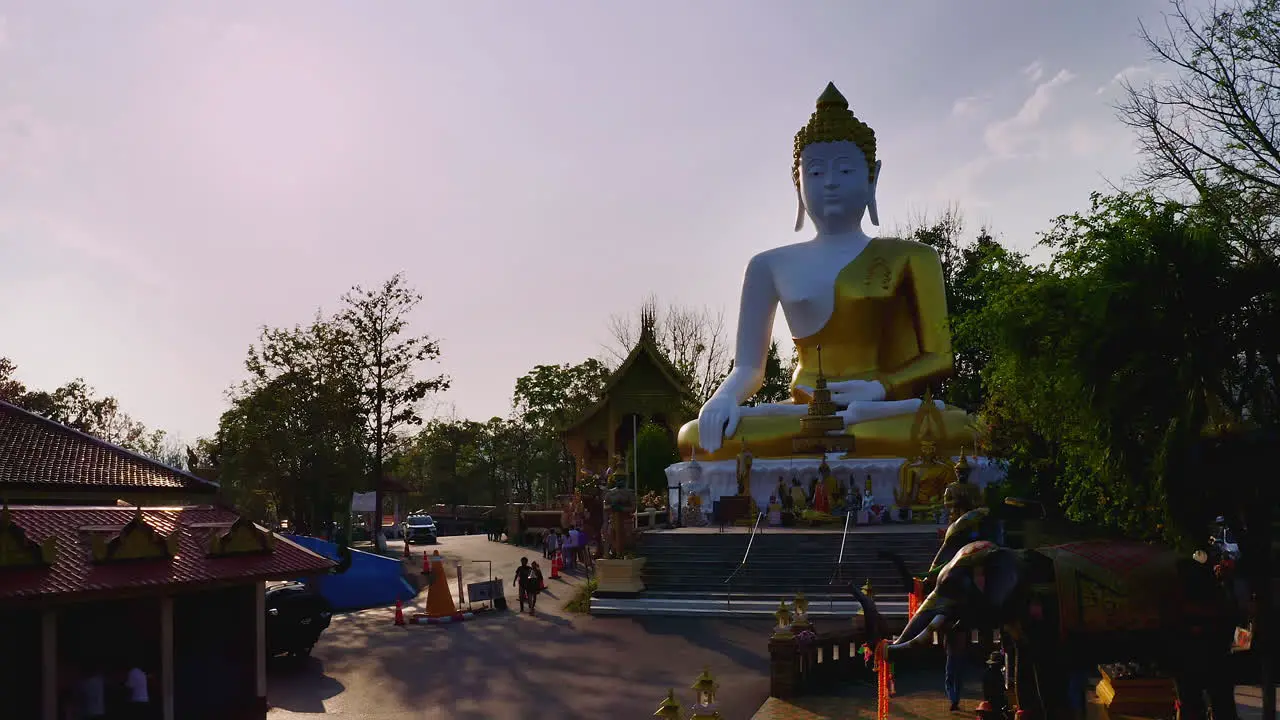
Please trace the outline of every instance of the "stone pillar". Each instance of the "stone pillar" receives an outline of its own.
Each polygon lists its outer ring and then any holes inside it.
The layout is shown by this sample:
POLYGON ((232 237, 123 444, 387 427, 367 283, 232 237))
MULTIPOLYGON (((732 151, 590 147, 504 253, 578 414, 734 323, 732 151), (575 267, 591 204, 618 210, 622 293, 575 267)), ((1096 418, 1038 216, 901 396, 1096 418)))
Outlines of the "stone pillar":
POLYGON ((267 711, 266 643, 265 620, 266 613, 265 602, 265 581, 259 581, 254 586, 254 605, 255 628, 254 659, 256 671, 255 678, 256 694, 255 717, 265 718, 267 711))
POLYGON ((160 674, 161 697, 160 701, 164 720, 174 720, 175 716, 174 659, 174 639, 173 600, 172 596, 165 595, 160 599, 160 641, 161 645, 160 674))
POLYGON ((784 700, 795 696, 800 675, 799 658, 796 640, 792 637, 774 637, 769 640, 770 668, 770 695, 784 700))
POLYGON ((58 720, 58 690, 57 615, 56 610, 45 608, 42 612, 41 641, 42 682, 41 687, 42 720, 58 720))

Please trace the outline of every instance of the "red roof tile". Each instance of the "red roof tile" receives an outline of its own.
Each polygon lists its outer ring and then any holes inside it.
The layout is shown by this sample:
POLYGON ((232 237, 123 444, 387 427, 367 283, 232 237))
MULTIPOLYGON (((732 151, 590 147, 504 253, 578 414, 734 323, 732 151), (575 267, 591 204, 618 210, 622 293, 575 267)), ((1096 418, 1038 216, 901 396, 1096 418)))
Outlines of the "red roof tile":
POLYGON ((40 545, 48 537, 56 538, 56 559, 51 566, 19 569, 0 568, 0 601, 69 596, 151 587, 195 586, 217 582, 289 579, 322 573, 335 566, 333 562, 277 535, 270 553, 208 557, 209 538, 212 533, 225 531, 239 516, 228 510, 210 506, 142 508, 143 520, 161 535, 179 532, 178 553, 169 559, 93 563, 91 545, 94 533, 114 532, 133 519, 138 509, 125 507, 13 506, 8 508, 12 523, 24 530, 28 540, 40 545))
POLYGON ((184 491, 190 493, 215 494, 219 489, 217 484, 98 439, 0 400, 0 496, 7 487, 65 491, 130 490, 184 491))

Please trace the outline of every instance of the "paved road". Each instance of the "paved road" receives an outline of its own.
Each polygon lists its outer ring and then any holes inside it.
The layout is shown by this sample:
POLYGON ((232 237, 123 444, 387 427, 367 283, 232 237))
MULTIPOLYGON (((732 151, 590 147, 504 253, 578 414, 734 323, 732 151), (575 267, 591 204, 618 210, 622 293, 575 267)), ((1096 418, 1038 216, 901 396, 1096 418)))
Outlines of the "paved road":
MULTIPOLYGON (((583 579, 570 576, 561 581, 548 581, 550 592, 542 597, 537 618, 510 612, 486 616, 455 626, 393 626, 393 611, 384 608, 339 615, 306 662, 277 659, 269 673, 270 720, 296 720, 321 713, 336 720, 493 720, 553 718, 557 720, 650 718, 669 687, 676 688, 682 703, 692 700, 688 687, 706 664, 721 683, 719 700, 725 720, 749 719, 768 695, 767 644, 770 622, 671 618, 596 618, 567 614, 560 608, 583 579)), ((446 537, 439 545, 412 547, 418 565, 423 552, 438 549, 448 561, 463 560, 465 584, 488 577, 488 566, 469 561, 493 560, 493 574, 509 583, 521 556, 541 560, 540 553, 487 541, 484 536, 446 537)), ((900 680, 895 708, 905 716, 929 719, 951 717, 938 689, 940 672, 900 680)), ((801 704, 811 711, 775 716, 813 719, 849 716, 849 698, 814 698, 801 704)), ((1240 688, 1237 694, 1243 718, 1256 717, 1260 702, 1255 688, 1240 688)), ((971 675, 968 699, 978 690, 976 670, 971 675)), ((854 717, 872 717, 866 706, 850 714, 854 717)))
MULTIPOLYGON (((582 579, 570 578, 564 581, 548 581, 549 593, 541 597, 537 618, 511 612, 482 616, 460 625, 395 627, 390 609, 375 609, 338 616, 305 663, 282 658, 272 666, 269 679, 270 720, 291 720, 322 712, 339 720, 445 719, 458 720, 649 718, 671 686, 685 704, 692 699, 688 687, 706 664, 722 685, 719 698, 725 718, 749 718, 768 695, 767 646, 770 622, 673 618, 634 619, 575 616, 560 609, 582 579)), ((539 553, 487 541, 484 536, 445 537, 438 546, 414 546, 415 557, 438 548, 448 560, 493 560, 495 573, 509 584, 521 556, 542 560, 539 553)), ((464 563, 464 584, 488 575, 482 564, 464 563)))

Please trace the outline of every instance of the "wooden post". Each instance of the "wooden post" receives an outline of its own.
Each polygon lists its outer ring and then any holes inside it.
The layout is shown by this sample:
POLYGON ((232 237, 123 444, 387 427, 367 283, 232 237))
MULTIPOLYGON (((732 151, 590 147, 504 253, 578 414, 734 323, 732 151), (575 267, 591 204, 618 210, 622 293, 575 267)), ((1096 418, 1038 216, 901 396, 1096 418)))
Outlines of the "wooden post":
POLYGON ((174 720, 175 716, 174 659, 173 597, 166 595, 161 598, 160 612, 161 672, 161 694, 162 716, 165 720, 174 720))
POLYGON ((255 643, 254 651, 256 671, 256 686, 257 708, 262 713, 260 717, 265 717, 267 709, 266 645, 265 622, 266 611, 265 602, 265 581, 258 581, 254 587, 255 643))
POLYGON ((58 690, 57 615, 56 610, 46 608, 42 613, 41 637, 42 641, 42 668, 41 703, 43 720, 58 720, 58 690))

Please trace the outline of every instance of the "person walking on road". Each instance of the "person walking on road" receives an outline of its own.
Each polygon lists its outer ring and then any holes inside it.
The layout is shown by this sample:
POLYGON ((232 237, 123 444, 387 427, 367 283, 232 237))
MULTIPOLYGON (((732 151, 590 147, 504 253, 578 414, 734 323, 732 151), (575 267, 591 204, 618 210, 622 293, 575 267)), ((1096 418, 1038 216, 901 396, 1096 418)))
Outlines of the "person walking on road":
POLYGON ((533 569, 529 566, 529 561, 527 557, 521 557, 521 565, 516 569, 513 585, 517 588, 519 596, 520 611, 523 613, 525 609, 526 599, 526 593, 528 586, 528 581, 533 569))
POLYGON ((536 604, 537 599, 542 590, 544 579, 540 567, 536 561, 532 563, 530 574, 526 580, 527 586, 526 594, 528 601, 530 615, 535 614, 536 604))

